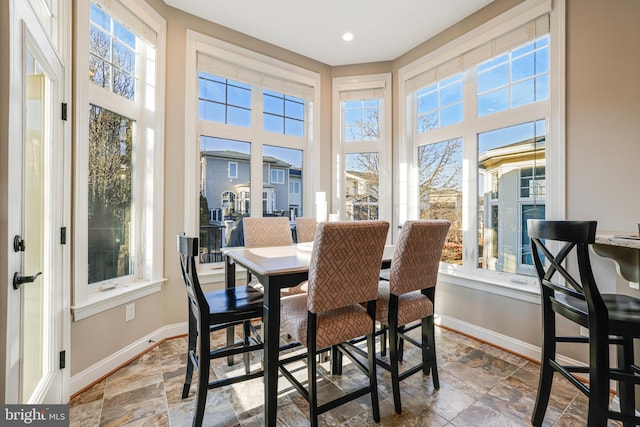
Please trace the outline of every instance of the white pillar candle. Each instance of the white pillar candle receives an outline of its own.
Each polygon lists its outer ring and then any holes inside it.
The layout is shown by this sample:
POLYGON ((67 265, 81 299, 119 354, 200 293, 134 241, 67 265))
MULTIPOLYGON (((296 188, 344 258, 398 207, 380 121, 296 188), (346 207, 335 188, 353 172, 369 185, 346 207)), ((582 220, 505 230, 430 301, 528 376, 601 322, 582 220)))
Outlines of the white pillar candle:
POLYGON ((327 209, 326 192, 316 192, 316 222, 325 222, 327 219, 327 209))
POLYGON ((316 204, 316 221, 319 222, 325 222, 327 219, 327 202, 325 201, 317 201, 316 204))

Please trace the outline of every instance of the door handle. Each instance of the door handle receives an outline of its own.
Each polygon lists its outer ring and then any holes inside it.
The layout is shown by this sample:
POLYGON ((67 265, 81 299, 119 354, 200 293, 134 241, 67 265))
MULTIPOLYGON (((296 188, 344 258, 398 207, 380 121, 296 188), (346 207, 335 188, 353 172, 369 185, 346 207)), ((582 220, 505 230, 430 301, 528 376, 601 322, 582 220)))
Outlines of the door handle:
POLYGON ((21 276, 17 271, 14 275, 13 280, 13 288, 18 290, 20 286, 24 283, 29 283, 34 282, 37 278, 38 276, 42 274, 42 272, 39 272, 31 276, 21 276))

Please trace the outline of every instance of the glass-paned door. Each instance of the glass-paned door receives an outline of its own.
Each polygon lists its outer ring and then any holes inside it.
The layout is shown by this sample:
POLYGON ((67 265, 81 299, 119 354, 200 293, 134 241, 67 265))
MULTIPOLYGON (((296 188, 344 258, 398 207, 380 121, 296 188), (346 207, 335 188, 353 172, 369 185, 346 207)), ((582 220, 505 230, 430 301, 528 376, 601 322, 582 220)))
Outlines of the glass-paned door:
MULTIPOLYGON (((46 213, 45 189, 46 163, 46 147, 48 136, 46 96, 48 91, 49 80, 31 53, 27 50, 26 85, 26 125, 24 159, 24 182, 23 187, 24 207, 24 230, 22 238, 24 239, 23 274, 31 276, 45 271, 45 237, 44 233, 46 213)), ((48 283, 48 276, 38 275, 33 282, 22 285, 22 326, 23 330, 21 345, 21 401, 28 402, 46 371, 45 355, 46 317, 48 315, 45 303, 48 283)))

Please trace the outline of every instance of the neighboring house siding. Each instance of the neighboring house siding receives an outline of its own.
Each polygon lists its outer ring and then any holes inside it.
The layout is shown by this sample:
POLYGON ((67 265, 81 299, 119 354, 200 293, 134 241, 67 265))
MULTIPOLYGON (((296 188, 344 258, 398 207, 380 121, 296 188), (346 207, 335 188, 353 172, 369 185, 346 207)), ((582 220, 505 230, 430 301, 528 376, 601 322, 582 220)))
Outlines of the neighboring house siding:
MULTIPOLYGON (((223 192, 233 192, 236 196, 236 201, 229 211, 225 210, 224 215, 244 213, 240 203, 242 191, 250 191, 250 164, 249 157, 245 154, 230 152, 206 152, 201 155, 204 169, 201 176, 203 192, 207 200, 209 209, 224 208, 221 204, 223 192), (228 178, 228 162, 237 162, 237 178, 228 178)), ((288 214, 289 208, 289 169, 290 165, 267 156, 263 165, 262 180, 263 184, 261 192, 268 192, 268 202, 264 212, 269 213, 276 211, 288 214), (283 170, 284 183, 280 184, 271 183, 271 169, 283 170)))
POLYGON ((233 160, 208 156, 204 156, 206 168, 206 181, 203 183, 204 193, 208 203, 209 209, 221 208, 222 194, 227 191, 234 192, 239 199, 239 195, 238 184, 248 183, 250 179, 250 164, 246 161, 235 159, 233 160), (228 161, 237 162, 238 171, 237 178, 228 178, 228 161))

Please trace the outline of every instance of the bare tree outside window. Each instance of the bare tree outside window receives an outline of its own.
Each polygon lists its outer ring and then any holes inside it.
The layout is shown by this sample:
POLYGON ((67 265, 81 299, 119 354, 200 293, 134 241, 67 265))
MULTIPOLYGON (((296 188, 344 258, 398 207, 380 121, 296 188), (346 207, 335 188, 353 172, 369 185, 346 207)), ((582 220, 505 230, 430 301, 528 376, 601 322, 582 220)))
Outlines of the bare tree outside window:
MULTIPOLYGON (((89 113, 88 220, 88 284, 133 274, 133 258, 131 253, 131 237, 133 174, 133 150, 135 121, 97 105, 90 105, 89 113)), ((89 59, 89 80, 98 86, 129 100, 134 100, 136 93, 136 57, 135 52, 136 36, 94 3, 90 4, 89 59)))
POLYGON ((460 138, 418 147, 418 161, 420 185, 420 219, 445 219, 450 221, 451 225, 443 251, 442 262, 457 264, 462 264, 462 140, 460 138))
POLYGON ((96 106, 90 106, 89 141, 88 228, 88 282, 92 283, 132 274, 130 247, 131 238, 130 232, 132 197, 132 154, 134 121, 96 106))
MULTIPOLYGON (((346 170, 345 177, 345 197, 346 209, 345 218, 349 220, 358 220, 379 219, 379 152, 363 152, 361 153, 348 153, 345 157, 346 170)), ((343 106, 345 126, 345 134, 344 139, 346 143, 373 142, 380 141, 381 100, 377 99, 365 100, 344 102, 343 106)))

